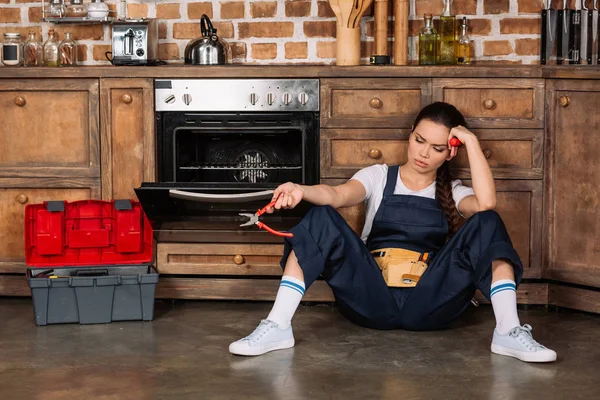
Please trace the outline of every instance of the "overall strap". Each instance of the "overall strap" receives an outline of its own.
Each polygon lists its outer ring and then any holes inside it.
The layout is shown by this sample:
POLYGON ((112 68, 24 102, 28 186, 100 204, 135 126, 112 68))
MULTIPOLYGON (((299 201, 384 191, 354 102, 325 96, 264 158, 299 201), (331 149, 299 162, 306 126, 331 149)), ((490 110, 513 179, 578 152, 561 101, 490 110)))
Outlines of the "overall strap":
POLYGON ((397 165, 388 167, 386 184, 384 190, 383 197, 386 198, 392 196, 394 192, 396 185, 399 172, 399 166, 397 165))

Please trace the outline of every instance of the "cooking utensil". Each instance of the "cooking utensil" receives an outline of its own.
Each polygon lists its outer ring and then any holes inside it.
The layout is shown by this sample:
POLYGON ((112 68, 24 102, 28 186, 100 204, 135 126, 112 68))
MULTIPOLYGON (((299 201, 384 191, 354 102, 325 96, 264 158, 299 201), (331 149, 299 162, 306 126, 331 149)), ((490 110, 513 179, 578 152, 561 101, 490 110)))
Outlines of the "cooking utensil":
POLYGON ((214 28, 208 16, 203 14, 200 21, 202 36, 191 40, 186 47, 185 52, 185 63, 196 65, 219 65, 231 63, 231 51, 228 43, 221 39, 217 35, 217 29, 214 28))
POLYGON ((408 27, 409 5, 409 0, 394 0, 394 12, 395 16, 394 29, 394 65, 406 65, 408 62, 408 27))
POLYGON ((555 46, 557 34, 557 14, 556 10, 552 8, 552 0, 544 0, 544 7, 541 11, 541 38, 540 61, 542 65, 556 62, 555 50, 555 46))
POLYGON ((557 23, 558 27, 557 42, 557 64, 568 64, 570 59, 569 51, 570 49, 569 43, 571 24, 571 10, 568 9, 568 0, 563 0, 563 7, 564 8, 557 10, 557 23))
POLYGON ((569 64, 579 64, 580 60, 581 34, 581 16, 582 0, 575 0, 575 9, 571 11, 571 22, 569 42, 569 64))

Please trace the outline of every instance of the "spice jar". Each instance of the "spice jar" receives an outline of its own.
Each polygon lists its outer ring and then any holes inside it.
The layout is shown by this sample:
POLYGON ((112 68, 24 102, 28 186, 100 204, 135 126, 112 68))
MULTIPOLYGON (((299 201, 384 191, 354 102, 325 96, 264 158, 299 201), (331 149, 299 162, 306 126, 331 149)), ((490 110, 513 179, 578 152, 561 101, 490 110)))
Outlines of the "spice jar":
POLYGON ((55 38, 55 33, 53 29, 50 29, 48 33, 48 40, 44 44, 43 48, 45 64, 47 66, 54 67, 58 66, 58 44, 55 38))
POLYGON ((48 12, 50 17, 55 18, 61 18, 65 16, 66 14, 66 9, 64 5, 63 0, 51 0, 49 10, 48 12))
POLYGON ((85 17, 89 14, 88 13, 86 5, 83 4, 83 0, 71 0, 70 4, 67 8, 66 15, 68 17, 73 17, 80 18, 85 17))
POLYGON ((104 0, 92 0, 92 1, 88 6, 88 16, 91 18, 105 18, 107 17, 109 13, 109 9, 107 5, 102 1, 104 0))
POLYGON ((24 66, 41 66, 44 64, 43 59, 43 49, 42 45, 36 38, 36 34, 30 31, 29 37, 24 46, 24 66))
POLYGON ((72 40, 70 32, 65 32, 65 38, 60 44, 58 48, 59 58, 59 62, 60 66, 75 66, 77 63, 77 45, 74 40, 72 40))
POLYGON ((2 63, 7 66, 17 66, 21 64, 22 59, 23 45, 19 33, 4 33, 4 41, 2 45, 2 63))

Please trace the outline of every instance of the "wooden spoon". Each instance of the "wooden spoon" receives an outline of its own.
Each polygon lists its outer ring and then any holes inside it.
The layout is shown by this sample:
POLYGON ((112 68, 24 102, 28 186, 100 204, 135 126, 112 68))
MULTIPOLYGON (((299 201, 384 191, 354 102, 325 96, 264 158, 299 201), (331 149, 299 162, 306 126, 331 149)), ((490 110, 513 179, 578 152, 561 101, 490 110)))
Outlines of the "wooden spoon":
POLYGON ((352 27, 350 18, 351 14, 354 4, 354 0, 339 0, 342 17, 342 26, 344 26, 350 28, 352 27))
POLYGON ((373 0, 358 0, 360 8, 358 12, 357 12, 354 20, 352 23, 352 27, 355 28, 360 24, 360 20, 366 11, 373 2, 373 0))
POLYGON ((342 18, 341 11, 339 3, 339 0, 329 0, 330 8, 331 6, 332 10, 334 13, 338 22, 337 23, 341 25, 341 20, 342 18))

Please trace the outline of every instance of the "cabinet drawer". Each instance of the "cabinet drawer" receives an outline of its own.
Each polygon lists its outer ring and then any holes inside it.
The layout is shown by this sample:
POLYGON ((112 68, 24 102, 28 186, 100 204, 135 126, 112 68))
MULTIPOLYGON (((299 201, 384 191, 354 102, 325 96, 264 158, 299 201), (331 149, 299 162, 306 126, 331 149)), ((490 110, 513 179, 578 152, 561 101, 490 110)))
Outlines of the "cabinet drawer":
POLYGON ((12 150, 0 152, 0 176, 65 176, 98 177, 100 172, 99 161, 98 80, 70 80, 52 79, 43 81, 35 80, 0 80, 0 108, 4 111, 0 128, 0 148, 12 150))
POLYGON ((363 128, 408 127, 412 126, 414 119, 422 107, 431 101, 430 79, 323 79, 321 83, 321 127, 358 127, 363 128))
MULTIPOLYGON (((390 165, 405 163, 410 130, 348 130, 322 129, 321 134, 321 177, 326 178, 349 178, 360 169, 378 163, 384 163, 390 165)), ((478 137, 485 155, 496 179, 541 179, 543 175, 543 143, 543 130, 472 130, 478 137)), ((468 158, 464 147, 451 162, 455 177, 466 178, 470 177, 468 158)))
POLYGON ((279 264, 283 251, 283 245, 275 244, 230 244, 158 243, 157 248, 157 266, 160 274, 210 275, 282 275, 282 269, 279 264))
POLYGON ((47 178, 39 179, 0 179, 0 228, 0 272, 24 272, 25 268, 24 260, 25 256, 24 249, 24 209, 27 204, 35 204, 55 200, 64 200, 71 201, 100 198, 100 184, 99 179, 90 179, 84 178, 65 180, 47 178))
POLYGON ((488 127, 505 128, 542 128, 544 124, 544 81, 532 79, 435 79, 433 83, 433 101, 444 101, 454 105, 465 117, 470 128, 484 128, 488 127))

